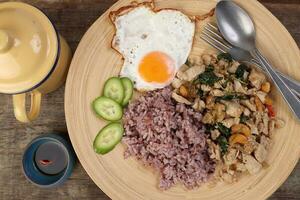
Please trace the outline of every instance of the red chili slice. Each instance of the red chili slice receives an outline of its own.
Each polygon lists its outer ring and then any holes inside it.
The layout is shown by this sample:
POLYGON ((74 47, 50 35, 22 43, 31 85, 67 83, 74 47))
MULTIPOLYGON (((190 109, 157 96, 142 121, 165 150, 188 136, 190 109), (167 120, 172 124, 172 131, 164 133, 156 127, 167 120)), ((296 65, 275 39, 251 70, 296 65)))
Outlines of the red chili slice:
POLYGON ((268 109, 268 113, 269 117, 275 117, 276 115, 274 109, 272 105, 266 105, 267 109, 268 109))

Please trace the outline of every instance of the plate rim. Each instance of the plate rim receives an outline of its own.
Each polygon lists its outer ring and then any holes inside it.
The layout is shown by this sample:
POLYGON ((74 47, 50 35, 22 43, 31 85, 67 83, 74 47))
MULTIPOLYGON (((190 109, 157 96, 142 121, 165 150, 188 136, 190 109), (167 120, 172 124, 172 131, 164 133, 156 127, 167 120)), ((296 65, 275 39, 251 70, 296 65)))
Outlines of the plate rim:
MULTIPOLYGON (((98 17, 88 29, 83 36, 80 41, 77 47, 72 60, 66 83, 65 91, 64 96, 65 96, 64 105, 65 110, 66 122, 67 127, 72 145, 74 140, 73 135, 74 134, 70 134, 71 127, 70 123, 72 116, 69 117, 68 110, 69 104, 66 102, 70 102, 68 98, 69 88, 71 84, 70 77, 74 70, 73 65, 77 65, 73 63, 78 53, 78 49, 80 49, 82 44, 86 39, 88 37, 89 33, 92 29, 96 28, 98 23, 102 20, 107 20, 104 18, 108 17, 109 12, 119 7, 122 2, 119 0, 106 10, 102 15, 98 17)), ((74 144, 74 150, 77 156, 79 161, 89 176, 97 186, 103 192, 112 199, 117 199, 120 197, 112 192, 112 191, 101 184, 96 180, 94 178, 90 173, 91 173, 86 164, 83 160, 84 160, 79 151, 74 144)), ((298 159, 294 160, 288 174, 284 174, 286 175, 280 179, 280 182, 275 185, 266 192, 262 194, 261 198, 263 199, 267 198, 273 194, 286 180, 292 172, 298 162, 300 158, 300 147, 298 153, 298 159)), ((256 0, 254 0, 248 3, 255 4, 265 11, 264 13, 269 15, 272 19, 272 21, 278 25, 284 31, 288 34, 289 38, 288 39, 292 40, 294 45, 299 49, 294 39, 289 32, 285 27, 266 7, 256 0)), ((297 56, 300 61, 300 52, 299 50, 297 56)), ((214 0, 217 1, 219 0, 214 0)))

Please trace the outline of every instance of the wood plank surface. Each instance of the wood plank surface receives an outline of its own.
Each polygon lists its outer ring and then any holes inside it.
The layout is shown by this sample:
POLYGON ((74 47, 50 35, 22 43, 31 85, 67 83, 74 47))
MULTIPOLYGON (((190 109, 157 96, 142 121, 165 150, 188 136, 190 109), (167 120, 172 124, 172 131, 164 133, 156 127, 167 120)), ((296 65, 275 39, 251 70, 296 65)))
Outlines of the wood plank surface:
MULTIPOLYGON (((27 144, 34 138, 44 133, 53 132, 60 132, 67 135, 67 131, 64 114, 64 86, 55 92, 48 95, 43 98, 42 107, 42 112, 38 120, 31 124, 22 124, 16 121, 13 114, 12 103, 12 98, 8 95, 0 95, 0 200, 35 200, 42 199, 46 200, 55 199, 97 199, 104 200, 109 199, 92 181, 78 162, 71 177, 63 186, 53 189, 40 189, 31 184, 27 181, 22 173, 21 164, 22 153, 27 144)), ((41 8, 52 20, 61 34, 66 38, 71 47, 74 52, 81 38, 90 25, 108 8, 117 0, 26 0, 26 2, 41 8)), ((286 27, 290 32, 300 48, 300 0, 260 0, 286 27)), ((272 200, 293 200, 300 199, 300 163, 299 163, 289 178, 269 199, 272 200)))

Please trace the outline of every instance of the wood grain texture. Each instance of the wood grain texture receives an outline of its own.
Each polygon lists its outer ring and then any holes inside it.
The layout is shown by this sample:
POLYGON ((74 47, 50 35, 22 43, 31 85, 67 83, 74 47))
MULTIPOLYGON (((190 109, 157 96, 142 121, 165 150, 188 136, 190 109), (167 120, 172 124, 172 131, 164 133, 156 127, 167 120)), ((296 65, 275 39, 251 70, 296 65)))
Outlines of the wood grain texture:
MULTIPOLYGON (((34 200, 41 199, 109 199, 91 180, 83 169, 79 163, 69 181, 59 188, 55 189, 39 189, 32 185, 24 178, 21 168, 21 161, 22 153, 26 145, 35 137, 45 132, 57 131, 65 133, 67 132, 64 115, 64 101, 63 97, 64 91, 64 87, 57 91, 46 96, 43 100, 41 118, 29 125, 20 124, 14 119, 10 96, 6 95, 0 95, 0 199, 7 200, 30 199, 34 200)), ((27 0, 26 2, 30 3, 42 9, 52 20, 56 25, 61 34, 66 37, 73 51, 74 51, 77 45, 87 28, 108 8, 116 1, 109 0, 27 0)), ((296 0, 265 0, 261 1, 274 15, 278 17, 291 33, 300 46, 300 1, 296 0)), ((298 164, 289 178, 270 198, 271 200, 300 199, 300 164, 298 164)))

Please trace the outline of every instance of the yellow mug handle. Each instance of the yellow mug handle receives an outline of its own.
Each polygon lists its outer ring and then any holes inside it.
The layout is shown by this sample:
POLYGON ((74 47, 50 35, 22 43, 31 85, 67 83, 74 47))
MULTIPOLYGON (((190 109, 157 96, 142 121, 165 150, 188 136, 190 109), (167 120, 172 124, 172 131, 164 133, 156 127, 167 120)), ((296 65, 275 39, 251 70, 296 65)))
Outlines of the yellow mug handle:
POLYGON ((37 118, 40 112, 41 102, 41 96, 42 96, 40 92, 36 90, 30 92, 31 100, 30 110, 28 113, 26 110, 26 93, 21 94, 13 95, 13 100, 14 112, 16 119, 20 121, 20 122, 27 123, 32 121, 37 118))

